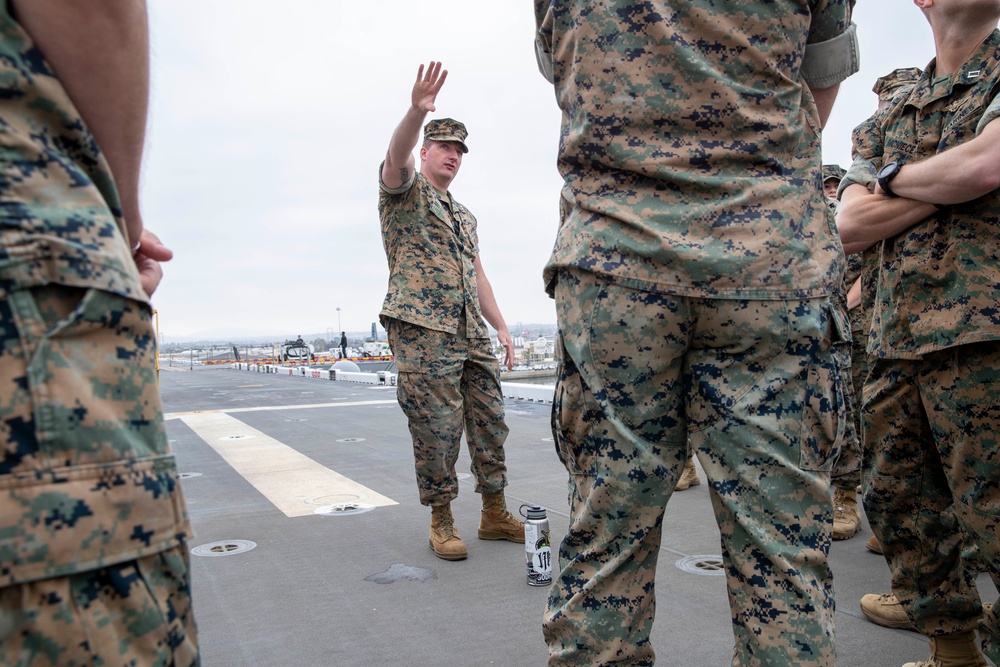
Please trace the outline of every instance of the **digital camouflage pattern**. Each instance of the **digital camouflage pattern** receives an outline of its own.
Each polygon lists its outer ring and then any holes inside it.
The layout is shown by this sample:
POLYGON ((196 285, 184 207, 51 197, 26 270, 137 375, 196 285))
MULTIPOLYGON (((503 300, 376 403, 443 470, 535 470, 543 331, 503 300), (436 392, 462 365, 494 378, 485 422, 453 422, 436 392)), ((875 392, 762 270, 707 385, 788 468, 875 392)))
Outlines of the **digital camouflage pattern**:
POLYGON ((451 118, 430 120, 424 127, 424 141, 429 141, 448 142, 452 141, 461 144, 463 153, 469 153, 468 148, 465 141, 468 136, 468 132, 464 124, 451 118))
MULTIPOLYGON (((493 355, 480 306, 474 261, 479 251, 475 216, 448 193, 439 193, 422 174, 418 173, 399 189, 389 189, 380 181, 379 211, 384 245, 390 269, 389 288, 380 317, 387 332, 397 368, 397 398, 408 420, 413 446, 421 502, 426 505, 446 505, 458 495, 458 484, 454 469, 464 429, 479 493, 492 493, 506 487, 506 469, 503 445, 508 434, 497 360, 493 355)), ((441 131, 456 132, 459 128, 451 127, 441 131)))
POLYGON ((83 571, 175 547, 189 530, 173 457, 168 452, 155 373, 155 338, 148 306, 106 292, 54 285, 13 292, 0 302, 0 381, 4 389, 0 403, 0 431, 4 436, 0 475, 4 511, 0 517, 0 586, 83 571))
MULTIPOLYGON (((880 541, 892 575, 893 590, 910 615, 917 629, 925 635, 949 634, 977 628, 983 611, 974 581, 979 567, 997 582, 1000 571, 1000 517, 995 480, 1000 479, 1000 410, 994 397, 1000 396, 1000 342, 991 341, 966 345, 962 355, 951 349, 925 354, 921 360, 874 360, 866 391, 863 417, 870 441, 874 442, 872 469, 864 472, 864 506, 873 531, 880 541), (977 564, 963 561, 963 547, 978 547, 977 564)), ((1000 657, 1000 622, 995 609, 981 621, 985 653, 996 663, 1000 657)))
MULTIPOLYGON (((851 354, 852 380, 855 400, 854 423, 861 445, 862 467, 870 467, 870 462, 866 462, 864 435, 862 424, 863 387, 869 373, 870 362, 867 346, 874 307, 880 249, 878 243, 865 251, 847 256, 847 268, 845 274, 845 283, 849 289, 859 279, 862 286, 861 303, 850 311, 852 339, 851 354)), ((873 147, 864 143, 873 139, 875 135, 871 128, 877 127, 887 107, 891 105, 893 99, 906 97, 921 73, 919 68, 899 68, 876 80, 873 89, 880 101, 875 113, 852 130, 852 156, 873 155, 873 147)), ((849 169, 844 173, 838 191, 838 197, 849 184, 864 185, 871 193, 876 185, 876 170, 872 159, 856 157, 849 169)))
POLYGON ((421 504, 435 506, 449 504, 459 493, 455 468, 464 428, 478 493, 485 494, 501 491, 507 484, 504 444, 509 430, 505 423, 505 411, 499 377, 499 365, 491 350, 489 340, 430 330, 391 318, 387 323, 387 334, 397 368, 397 399, 407 419, 413 443, 416 472, 421 504))
POLYGON ((825 182, 832 179, 835 180, 840 181, 846 173, 845 169, 836 164, 828 164, 823 165, 822 174, 822 180, 825 182))
MULTIPOLYGON (((997 312, 995 286, 1000 278, 1000 190, 971 201, 946 207, 878 246, 878 272, 862 295, 873 308, 868 350, 874 357, 864 390, 863 418, 871 462, 864 472, 864 506, 873 531, 879 539, 892 574, 893 590, 921 633, 933 636, 980 628, 984 652, 995 662, 1000 661, 1000 621, 994 611, 981 620, 982 607, 974 581, 976 566, 988 571, 996 584, 1000 578, 1000 545, 996 539, 1000 500, 994 481, 1000 477, 1000 455, 996 434, 1000 425, 997 405, 1000 394, 1000 316, 997 312), (963 547, 978 563, 962 562, 963 547)), ((856 159, 846 181, 869 184, 873 170, 890 161, 914 162, 971 140, 1000 114, 1000 31, 994 31, 953 75, 935 79, 933 61, 909 90, 904 85, 884 110, 854 131, 856 159)))
MULTIPOLYGON (((901 601, 908 615, 926 630, 940 629, 943 614, 953 619, 962 618, 980 606, 978 590, 968 579, 985 568, 979 562, 979 547, 960 538, 963 544, 961 554, 966 571, 964 577, 956 577, 946 589, 936 593, 937 600, 929 601, 920 597, 905 596, 901 601)), ((861 253, 848 256, 848 281, 856 271, 862 282, 862 304, 851 311, 852 339, 852 376, 859 398, 863 398, 863 389, 869 378, 872 361, 865 348, 872 325, 871 315, 875 301, 880 252, 880 246, 876 245, 861 253)), ((915 68, 900 68, 879 79, 873 88, 880 100, 880 110, 861 123, 852 134, 852 155, 873 154, 872 146, 863 144, 877 134, 871 129, 881 123, 880 116, 896 97, 906 97, 923 70, 915 68)), ((860 401, 855 419, 862 438, 862 470, 873 470, 880 451, 872 439, 879 434, 863 430, 864 415, 875 408, 876 402, 865 405, 860 401)), ((845 176, 840 190, 852 184, 862 185, 872 192, 876 183, 874 163, 871 159, 857 158, 845 176)), ((941 532, 933 536, 933 549, 947 552, 954 539, 947 531, 961 532, 962 528, 954 516, 953 505, 942 511, 940 519, 941 532)), ((909 579, 916 570, 912 558, 895 558, 887 563, 891 572, 901 571, 898 576, 909 579)), ((935 569, 941 564, 931 559, 926 564, 935 569)), ((967 618, 960 626, 970 628, 974 625, 967 618)), ((898 420, 900 412, 891 407, 893 418, 898 420)), ((905 538, 912 543, 916 536, 911 533, 905 538)), ((905 445, 897 442, 890 445, 895 448, 905 445)), ((874 385, 866 390, 871 395, 874 385)), ((870 486, 870 474, 865 483, 870 486)))
POLYGON ((390 272, 388 290, 379 316, 384 327, 389 317, 443 332, 457 333, 460 319, 464 318, 468 325, 467 335, 471 338, 489 338, 479 304, 477 280, 474 263, 478 250, 477 221, 470 211, 447 193, 439 193, 422 174, 416 173, 410 181, 395 189, 389 189, 380 181, 379 208, 382 236, 390 272))
POLYGON ((869 357, 866 351, 866 343, 871 320, 871 312, 873 277, 877 270, 878 252, 877 247, 848 256, 848 270, 846 275, 850 278, 844 282, 849 286, 856 280, 861 280, 861 303, 849 311, 852 341, 851 348, 851 375, 854 392, 854 411, 852 416, 856 432, 858 436, 861 465, 859 475, 865 464, 865 435, 862 422, 862 408, 864 397, 864 384, 868 376, 870 363, 869 357))
POLYGON ((190 604, 189 557, 186 546, 178 546, 154 555, 68 576, 42 580, 0 589, 0 663, 8 667, 88 667, 105 664, 168 667, 199 664, 196 633, 190 604))
POLYGON ((538 52, 550 54, 556 97, 563 116, 558 165, 575 206, 561 223, 544 279, 549 289, 557 268, 571 266, 610 276, 623 283, 660 292, 710 298, 769 299, 808 298, 833 294, 842 284, 843 256, 822 191, 819 116, 802 74, 805 44, 835 39, 849 26, 849 2, 833 0, 721 3, 708 0, 638 3, 610 0, 599 5, 565 0, 535 0, 538 52))
MULTIPOLYGON (((947 207, 881 245, 882 260, 869 352, 877 357, 915 359, 927 352, 1000 337, 1000 312, 996 308, 996 285, 1000 284, 1000 238, 995 231, 1000 225, 1000 190, 970 202, 947 207)), ((1000 31, 995 31, 948 81, 938 86, 932 83, 932 65, 925 71, 906 97, 896 98, 877 124, 866 125, 861 130, 871 134, 857 143, 867 150, 856 157, 873 161, 875 170, 891 161, 910 162, 924 159, 974 138, 984 124, 1000 113, 1000 108, 990 107, 1000 88, 1000 31)))
POLYGON ((190 531, 174 460, 167 447, 155 371, 155 336, 152 313, 133 262, 116 190, 106 161, 59 81, 25 32, 11 19, 5 2, 0 7, 0 341, 0 643, 0 663, 5 665, 194 664, 198 660, 185 541, 190 531))
POLYGON ((872 91, 877 95, 880 100, 890 100, 898 94, 898 89, 904 86, 908 89, 919 80, 922 73, 922 69, 915 67, 908 67, 906 68, 897 68, 888 74, 878 78, 873 86, 872 91))
POLYGON ((839 307, 850 324, 850 345, 838 346, 834 353, 841 356, 838 362, 844 369, 850 369, 850 373, 845 373, 841 379, 848 419, 844 429, 843 437, 838 443, 838 454, 832 470, 832 482, 835 487, 849 489, 854 493, 861 480, 862 455, 861 448, 861 424, 860 420, 861 386, 858 380, 853 361, 855 344, 853 325, 854 312, 847 309, 846 288, 844 293, 835 297, 839 307))
POLYGON ((849 336, 846 314, 833 296, 842 292, 843 254, 822 187, 819 114, 806 80, 825 88, 853 73, 849 2, 833 0, 724 3, 702 0, 655 2, 536 0, 536 56, 563 113, 558 169, 563 177, 560 228, 543 280, 555 301, 564 349, 553 412, 553 430, 570 477, 571 526, 560 549, 560 572, 554 581, 543 626, 552 665, 651 664, 655 566, 664 506, 685 463, 689 437, 708 476, 723 539, 735 639, 733 665, 834 665, 832 584, 827 559, 833 515, 829 473, 846 425, 844 394, 849 336))
POLYGON ((5 2, 0 7, 0 203, 0 296, 11 290, 51 283, 100 288, 140 301, 148 300, 139 282, 126 233, 119 198, 108 164, 63 88, 24 30, 8 15, 5 2), (60 193, 58 203, 51 200, 54 192, 60 193))
MULTIPOLYGON (((832 483, 836 487, 854 490, 861 483, 860 403, 861 397, 860 392, 861 386, 856 379, 852 362, 855 344, 853 326, 855 310, 850 311, 852 338, 850 358, 843 362, 845 366, 850 365, 852 370, 849 380, 845 378, 843 387, 848 413, 854 417, 847 422, 843 439, 839 447, 839 452, 832 471, 832 483)), ((845 279, 842 291, 836 297, 844 312, 848 312, 846 295, 857 276, 852 273, 857 263, 857 255, 847 257, 845 279)), ((824 183, 831 179, 840 180, 847 171, 838 165, 823 165, 824 183)), ((839 207, 838 199, 828 198, 828 204, 834 217, 839 207)), ((840 353, 847 355, 849 350, 839 349, 840 353)))
POLYGON ((553 412, 553 429, 558 455, 569 472, 570 525, 561 548, 542 628, 550 649, 550 665, 654 664, 649 637, 655 602, 654 580, 665 508, 688 456, 689 441, 705 470, 721 536, 735 638, 734 665, 833 665, 833 587, 827 559, 832 527, 830 472, 849 417, 840 381, 847 373, 847 318, 831 297, 803 301, 694 299, 634 290, 583 271, 561 270, 556 286, 556 306, 561 335, 559 369, 553 412))
POLYGON ((191 664, 191 656, 197 656, 196 631, 191 613, 184 537, 190 533, 175 464, 165 437, 154 367, 155 339, 148 305, 100 290, 54 285, 12 292, 0 301, 0 410, 3 450, 0 467, 0 645, 3 664, 88 664, 93 655, 104 661, 134 660, 136 664, 157 664, 153 656, 172 656, 177 665, 191 664), (152 560, 143 584, 122 587, 118 572, 137 566, 137 559, 165 552, 174 563, 168 576, 159 574, 161 560, 152 560), (85 644, 73 643, 92 622, 104 628, 85 644), (114 590, 85 583, 107 579, 116 583, 114 590), (105 628, 104 616, 119 621, 113 628, 105 628))

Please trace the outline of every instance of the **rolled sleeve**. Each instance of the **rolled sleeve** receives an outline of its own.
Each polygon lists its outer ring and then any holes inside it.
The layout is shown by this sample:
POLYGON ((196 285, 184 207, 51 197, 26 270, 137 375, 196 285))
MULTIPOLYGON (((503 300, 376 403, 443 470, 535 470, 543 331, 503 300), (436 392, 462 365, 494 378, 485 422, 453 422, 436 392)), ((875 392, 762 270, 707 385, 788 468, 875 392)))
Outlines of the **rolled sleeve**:
POLYGON ((379 185, 380 191, 388 195, 398 195, 406 192, 412 188, 416 180, 416 171, 412 170, 410 177, 407 181, 397 188, 390 188, 383 182, 381 177, 384 160, 379 166, 379 185))
POLYGON ((554 83, 554 65, 551 41, 553 21, 552 8, 543 2, 536 2, 536 19, 535 54, 539 70, 548 82, 554 83))
POLYGON ((1000 96, 996 96, 992 101, 984 112, 982 117, 978 123, 976 128, 975 133, 978 136, 986 126, 988 124, 1000 116, 1000 96))
POLYGON ((860 157, 856 157, 838 186, 837 196, 839 200, 842 195, 844 190, 849 186, 855 184, 863 185, 870 191, 874 191, 876 180, 876 174, 879 164, 876 160, 860 157))
POLYGON ((843 33, 828 40, 807 44, 802 65, 802 76, 810 87, 819 89, 831 87, 843 81, 859 70, 860 63, 859 50, 855 24, 851 23, 843 33))

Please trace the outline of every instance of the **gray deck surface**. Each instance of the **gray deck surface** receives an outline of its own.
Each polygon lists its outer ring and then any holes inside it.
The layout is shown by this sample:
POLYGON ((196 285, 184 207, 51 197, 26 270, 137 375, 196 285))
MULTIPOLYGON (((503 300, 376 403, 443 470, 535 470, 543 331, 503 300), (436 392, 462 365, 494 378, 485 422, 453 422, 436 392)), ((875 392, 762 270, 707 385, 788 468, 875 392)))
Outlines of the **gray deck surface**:
MULTIPOLYGON (((395 401, 395 388, 265 374, 214 366, 163 369, 160 375, 168 434, 178 461, 194 532, 191 547, 220 543, 256 547, 223 556, 192 556, 194 600, 204 667, 256 665, 273 666, 542 666, 547 658, 539 624, 547 590, 526 585, 522 545, 476 539, 480 502, 468 474, 468 451, 460 455, 461 493, 453 505, 457 526, 469 548, 469 559, 451 563, 436 558, 428 546, 429 509, 419 505, 406 420, 395 401), (183 420, 185 415, 220 411, 327 468, 399 503, 356 514, 316 515, 313 509, 345 498, 334 488, 328 497, 302 497, 308 514, 288 517, 183 420)), ((703 484, 675 494, 668 505, 656 583, 657 611, 652 636, 659 666, 725 667, 731 663, 732 634, 724 577, 686 572, 675 565, 686 556, 719 554, 718 534, 702 472, 703 484)), ((838 665, 845 667, 895 667, 927 656, 927 641, 915 633, 878 627, 864 619, 857 603, 864 593, 888 592, 889 578, 883 559, 863 547, 870 533, 867 526, 853 539, 834 543, 831 556, 838 602, 836 618, 838 665)), ((552 447, 548 404, 508 401, 508 504, 514 512, 523 502, 547 507, 554 546, 561 540, 567 525, 566 474, 552 447)), ((288 489, 294 496, 296 477, 289 470, 288 489)))

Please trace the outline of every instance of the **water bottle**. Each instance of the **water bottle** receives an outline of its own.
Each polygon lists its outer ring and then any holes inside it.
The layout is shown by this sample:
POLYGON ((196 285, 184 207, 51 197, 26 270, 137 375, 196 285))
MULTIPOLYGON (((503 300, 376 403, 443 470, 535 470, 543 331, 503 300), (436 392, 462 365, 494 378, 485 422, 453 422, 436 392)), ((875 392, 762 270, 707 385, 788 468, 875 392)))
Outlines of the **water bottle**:
POLYGON ((527 584, 531 586, 549 586, 552 581, 551 566, 551 550, 549 542, 549 525, 545 507, 522 505, 520 509, 521 514, 525 519, 524 524, 525 546, 525 558, 527 577, 527 584))

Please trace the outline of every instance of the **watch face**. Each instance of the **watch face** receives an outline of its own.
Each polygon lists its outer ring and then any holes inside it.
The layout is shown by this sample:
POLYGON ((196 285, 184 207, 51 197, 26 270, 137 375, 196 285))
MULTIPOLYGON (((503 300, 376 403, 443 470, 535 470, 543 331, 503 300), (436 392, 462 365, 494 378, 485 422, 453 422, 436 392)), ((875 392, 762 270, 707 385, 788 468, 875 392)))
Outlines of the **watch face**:
POLYGON ((890 183, 896 176, 899 172, 902 165, 894 161, 885 165, 877 174, 877 181, 884 193, 892 197, 896 196, 891 188, 890 183))
POLYGON ((883 166, 879 171, 876 178, 882 179, 890 176, 894 174, 898 170, 899 166, 897 162, 893 161, 883 166))

